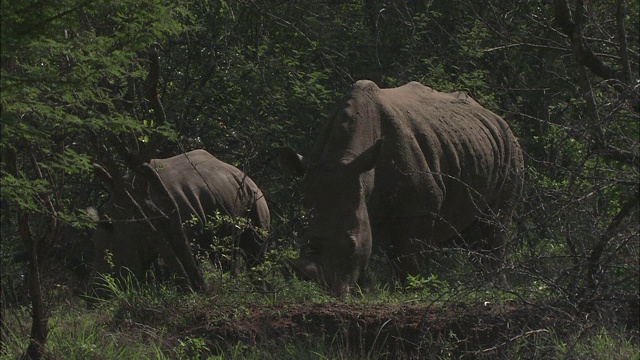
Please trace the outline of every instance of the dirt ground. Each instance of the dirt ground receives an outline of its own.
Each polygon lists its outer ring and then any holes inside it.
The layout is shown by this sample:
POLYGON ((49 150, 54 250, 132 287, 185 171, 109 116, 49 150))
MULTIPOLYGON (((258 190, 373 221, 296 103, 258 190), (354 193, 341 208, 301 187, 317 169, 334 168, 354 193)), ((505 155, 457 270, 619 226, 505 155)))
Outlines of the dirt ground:
POLYGON ((419 358, 436 355, 475 358, 493 358, 514 342, 531 336, 548 333, 548 328, 560 324, 551 316, 545 316, 534 308, 519 306, 495 306, 491 304, 479 304, 475 305, 455 304, 438 308, 424 304, 408 303, 393 305, 374 304, 356 305, 342 303, 322 304, 281 303, 276 305, 258 305, 240 308, 224 307, 200 315, 183 334, 190 337, 197 337, 205 340, 210 348, 222 349, 235 346, 239 341, 247 345, 276 346, 289 342, 298 342, 314 338, 325 339, 327 346, 337 346, 359 354, 372 352, 386 354, 391 358, 419 358))

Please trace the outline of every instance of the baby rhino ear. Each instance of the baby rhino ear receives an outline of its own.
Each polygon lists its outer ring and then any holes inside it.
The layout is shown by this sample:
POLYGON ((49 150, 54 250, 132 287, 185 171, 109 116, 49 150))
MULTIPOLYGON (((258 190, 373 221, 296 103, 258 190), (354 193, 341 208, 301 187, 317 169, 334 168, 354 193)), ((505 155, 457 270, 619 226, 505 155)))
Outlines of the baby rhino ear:
POLYGON ((282 167, 290 171, 294 174, 298 176, 303 176, 306 172, 308 165, 303 156, 297 154, 295 150, 290 147, 286 146, 284 147, 278 147, 274 149, 275 153, 278 155, 279 161, 282 167))
POLYGON ((366 150, 348 164, 349 170, 357 174, 360 174, 374 168, 378 160, 382 148, 384 143, 384 139, 382 138, 376 141, 373 146, 366 150))

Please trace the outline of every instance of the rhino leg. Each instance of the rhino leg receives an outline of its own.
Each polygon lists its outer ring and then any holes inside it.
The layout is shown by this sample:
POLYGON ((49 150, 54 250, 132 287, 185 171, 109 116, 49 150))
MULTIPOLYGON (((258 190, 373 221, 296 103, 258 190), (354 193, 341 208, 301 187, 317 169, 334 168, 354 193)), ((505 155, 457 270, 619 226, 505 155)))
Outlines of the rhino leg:
MULTIPOLYGON (((180 227, 173 223, 173 226, 169 225, 168 235, 160 246, 161 254, 163 258, 178 276, 183 278, 183 281, 187 281, 188 285, 192 290, 197 292, 201 290, 204 284, 202 276, 197 266, 186 236, 180 227)), ((180 282, 178 285, 182 285, 180 282)))
POLYGON ((498 274, 492 280, 502 286, 509 286, 505 274, 501 269, 504 265, 506 257, 506 245, 507 231, 511 223, 511 215, 500 217, 492 221, 480 221, 480 231, 482 238, 479 251, 481 257, 480 262, 482 266, 482 270, 489 274, 498 274))
POLYGON ((266 251, 265 244, 263 237, 253 228, 249 228, 243 232, 240 239, 239 246, 247 268, 250 269, 254 267, 259 264, 264 255, 266 251))
POLYGON ((179 209, 175 199, 166 187, 155 170, 148 163, 144 163, 139 169, 144 178, 149 181, 152 188, 158 197, 157 204, 147 204, 150 208, 152 214, 159 214, 164 216, 153 221, 155 227, 166 235, 166 241, 160 240, 160 251, 162 256, 174 270, 176 274, 184 279, 192 290, 197 292, 201 290, 204 285, 204 280, 189 246, 188 239, 182 226, 182 222, 179 215, 179 209), (168 246, 164 247, 167 242, 168 246))
POLYGON ((505 261, 506 253, 505 249, 506 233, 509 223, 509 218, 494 218, 482 217, 484 218, 478 219, 464 230, 461 235, 456 237, 455 241, 457 245, 471 251, 469 259, 479 273, 489 281, 493 281, 500 285, 507 285, 505 274, 500 270, 505 261))
POLYGON ((406 282, 408 276, 416 276, 423 273, 429 269, 427 251, 429 247, 429 243, 424 234, 431 234, 433 230, 432 222, 428 221, 425 217, 415 217, 413 218, 406 218, 396 219, 387 222, 377 230, 389 247, 391 264, 397 279, 401 283, 406 282))
POLYGON ((426 255, 425 251, 410 250, 416 245, 421 243, 423 241, 413 238, 415 239, 403 239, 399 241, 397 246, 393 248, 391 260, 395 275, 398 281, 402 284, 406 283, 409 276, 416 276, 425 272, 428 268, 428 258, 426 255))

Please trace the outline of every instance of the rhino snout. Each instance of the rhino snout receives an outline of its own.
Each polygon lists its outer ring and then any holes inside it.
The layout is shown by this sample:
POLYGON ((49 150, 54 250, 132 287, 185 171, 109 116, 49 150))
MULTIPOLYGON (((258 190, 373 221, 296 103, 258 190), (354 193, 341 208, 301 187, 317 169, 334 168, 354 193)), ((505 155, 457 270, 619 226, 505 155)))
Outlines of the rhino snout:
POLYGON ((320 279, 320 272, 319 267, 315 261, 310 259, 292 259, 290 261, 292 266, 296 273, 302 277, 307 279, 316 280, 316 281, 320 279))

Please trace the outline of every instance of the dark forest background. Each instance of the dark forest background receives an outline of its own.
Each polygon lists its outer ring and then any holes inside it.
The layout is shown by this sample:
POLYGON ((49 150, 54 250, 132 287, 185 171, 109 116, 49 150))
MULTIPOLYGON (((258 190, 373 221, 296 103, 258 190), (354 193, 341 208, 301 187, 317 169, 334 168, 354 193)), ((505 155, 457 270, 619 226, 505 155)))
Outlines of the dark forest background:
MULTIPOLYGON (((639 3, 631 0, 446 1, 312 0, 165 1, 161 0, 85 1, 2 1, 1 145, 2 151, 2 307, 28 301, 33 307, 34 328, 46 323, 46 308, 36 299, 55 283, 37 270, 53 259, 68 261, 89 238, 91 222, 82 209, 106 202, 106 190, 93 175, 93 162, 124 173, 134 154, 162 158, 200 147, 249 174, 265 193, 272 211, 274 237, 287 244, 303 229, 304 219, 296 181, 282 171, 271 149, 287 144, 305 154, 337 101, 357 79, 371 79, 381 87, 394 87, 415 80, 440 91, 463 91, 508 121, 524 150, 527 171, 525 192, 514 219, 513 239, 509 245, 509 271, 525 288, 522 297, 567 304, 580 313, 615 313, 638 308, 639 211, 638 179, 639 161, 639 3), (16 296, 26 285, 30 297, 16 296)), ((46 339, 46 325, 40 333, 31 332, 34 339, 46 339)))

